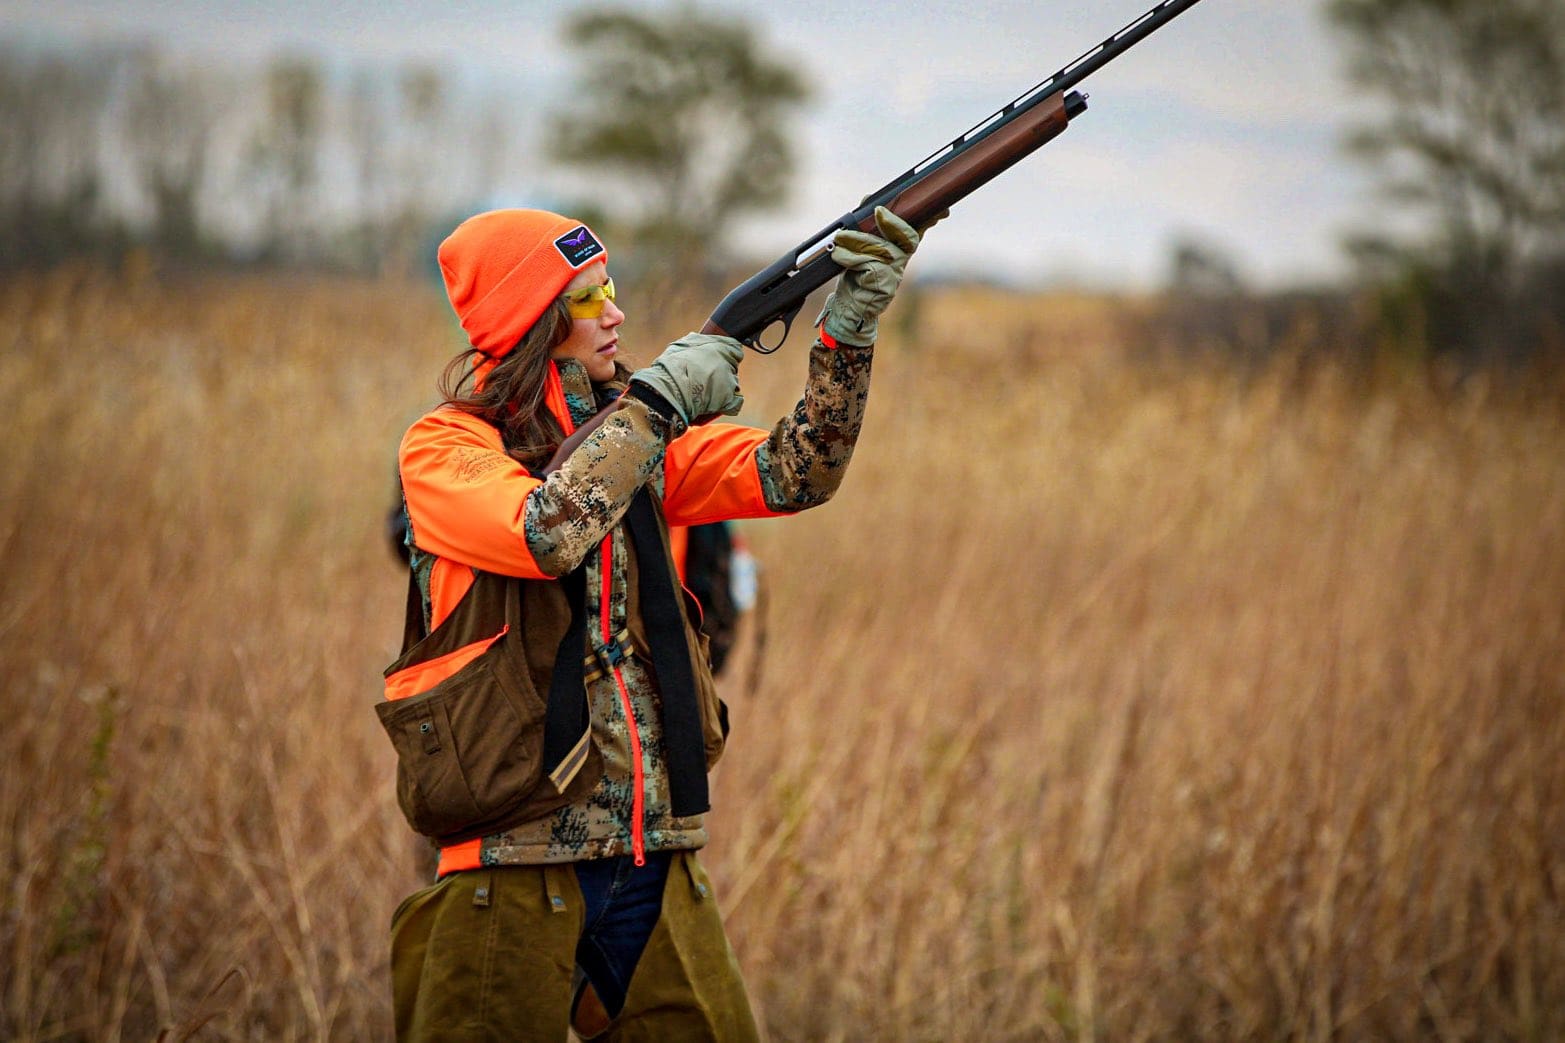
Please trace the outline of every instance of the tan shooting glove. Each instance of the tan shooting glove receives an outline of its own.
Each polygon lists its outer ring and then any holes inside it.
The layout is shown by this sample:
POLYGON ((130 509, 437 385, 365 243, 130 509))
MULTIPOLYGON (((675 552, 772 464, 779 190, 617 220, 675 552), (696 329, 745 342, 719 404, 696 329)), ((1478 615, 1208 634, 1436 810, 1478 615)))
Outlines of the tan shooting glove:
POLYGON ((738 382, 738 368, 744 354, 743 346, 735 339, 716 335, 690 333, 668 346, 651 365, 635 372, 630 379, 651 389, 678 412, 686 425, 701 423, 718 415, 736 415, 744 404, 738 382))
POLYGON ((827 299, 822 315, 827 333, 841 344, 861 347, 873 344, 877 336, 878 318, 890 303, 901 281, 908 258, 916 249, 921 239, 918 231, 884 207, 876 207, 875 217, 880 237, 854 229, 841 230, 836 234, 831 256, 844 269, 836 289, 827 299))

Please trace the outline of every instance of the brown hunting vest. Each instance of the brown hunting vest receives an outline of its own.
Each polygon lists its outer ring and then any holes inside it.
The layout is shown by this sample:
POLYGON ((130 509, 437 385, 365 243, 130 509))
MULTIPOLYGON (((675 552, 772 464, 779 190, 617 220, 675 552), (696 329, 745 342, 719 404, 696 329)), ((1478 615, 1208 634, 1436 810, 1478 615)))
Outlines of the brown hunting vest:
POLYGON ((585 564, 556 581, 531 581, 479 571, 465 596, 441 624, 426 634, 421 595, 411 577, 402 655, 384 671, 388 676, 443 657, 469 653, 489 642, 469 663, 426 692, 377 705, 377 713, 398 754, 398 800, 411 828, 444 846, 497 833, 585 799, 603 774, 603 761, 592 741, 585 678, 639 651, 655 676, 662 702, 664 743, 673 815, 697 815, 709 809, 707 770, 720 754, 727 731, 726 709, 717 697, 701 635, 692 621, 699 611, 677 580, 661 509, 650 488, 640 490, 622 520, 632 549, 627 630, 610 643, 591 641, 586 613, 585 564))

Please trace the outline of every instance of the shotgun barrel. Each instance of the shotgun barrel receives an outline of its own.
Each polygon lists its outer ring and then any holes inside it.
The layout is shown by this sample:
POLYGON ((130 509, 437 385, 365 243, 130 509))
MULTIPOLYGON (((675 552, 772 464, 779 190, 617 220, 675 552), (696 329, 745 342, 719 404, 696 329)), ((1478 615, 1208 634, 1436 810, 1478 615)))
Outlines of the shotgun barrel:
POLYGON ((923 229, 951 206, 1055 138, 1087 107, 1087 97, 1072 88, 1200 0, 1164 0, 1131 23, 879 189, 864 197, 860 204, 733 289, 712 312, 701 332, 727 335, 764 354, 779 348, 808 295, 841 273, 829 254, 835 232, 852 227, 874 232, 874 209, 883 205, 916 228, 923 229), (784 327, 777 344, 763 346, 760 335, 777 322, 784 327))

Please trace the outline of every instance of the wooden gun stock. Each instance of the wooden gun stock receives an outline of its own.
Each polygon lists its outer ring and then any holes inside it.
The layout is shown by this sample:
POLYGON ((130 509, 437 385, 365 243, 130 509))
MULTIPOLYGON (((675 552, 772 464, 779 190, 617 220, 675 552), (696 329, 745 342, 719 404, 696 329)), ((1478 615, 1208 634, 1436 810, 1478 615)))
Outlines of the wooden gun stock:
MULTIPOLYGON (((1055 93, 1020 118, 1006 124, 973 148, 959 155, 901 191, 886 205, 891 211, 916 228, 923 228, 958 201, 1064 132, 1075 112, 1069 112, 1068 98, 1055 93)), ((876 232, 874 217, 872 213, 857 226, 865 232, 876 232)), ((1085 98, 1079 95, 1071 95, 1081 102, 1076 112, 1085 111, 1085 98)))
MULTIPOLYGON (((831 227, 831 235, 841 228, 856 227, 865 232, 877 233, 874 209, 882 205, 914 227, 922 230, 959 201, 1063 132, 1074 115, 1086 110, 1085 97, 1074 93, 1066 97, 1057 93, 922 177, 895 185, 897 192, 881 202, 881 192, 831 227)), ((766 285, 755 285, 759 275, 729 294, 699 332, 733 337, 766 354, 768 349, 757 347, 756 338, 771 322, 793 319, 805 296, 839 274, 824 243, 822 255, 803 265, 786 285, 786 298, 780 298, 766 313, 736 324, 734 330, 721 326, 720 314, 739 312, 742 321, 745 300, 766 300, 766 285), (792 303, 792 312, 780 310, 792 303)))

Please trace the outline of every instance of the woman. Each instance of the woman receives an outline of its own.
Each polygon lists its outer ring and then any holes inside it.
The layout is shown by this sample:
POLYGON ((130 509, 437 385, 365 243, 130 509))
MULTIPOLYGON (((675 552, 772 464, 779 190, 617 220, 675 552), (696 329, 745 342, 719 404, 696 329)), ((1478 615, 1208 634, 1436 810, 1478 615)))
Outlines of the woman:
POLYGON ((863 417, 878 317, 891 299, 920 235, 886 210, 876 213, 881 235, 839 232, 833 255, 844 271, 820 318, 802 402, 769 431, 710 420, 739 412, 739 343, 694 333, 671 344, 652 365, 632 372, 619 362, 621 323, 606 250, 584 224, 544 211, 501 210, 464 221, 438 250, 448 296, 472 344, 446 370, 443 405, 415 422, 402 441, 399 462, 408 518, 412 573, 405 654, 387 670, 387 700, 377 708, 399 754, 398 795, 411 824, 439 845, 438 881, 405 899, 392 922, 395 1015, 400 1039, 564 1039, 568 1023, 584 1038, 753 1039, 756 1026, 707 878, 693 853, 706 843, 707 772, 722 752, 728 722, 711 680, 695 607, 674 579, 666 526, 795 513, 829 500, 843 478, 863 417))

